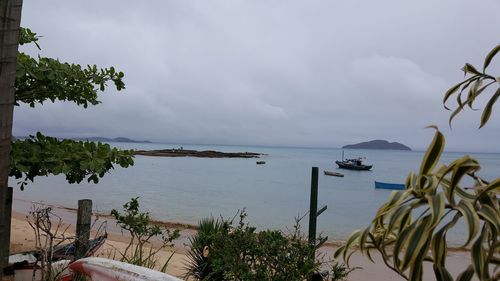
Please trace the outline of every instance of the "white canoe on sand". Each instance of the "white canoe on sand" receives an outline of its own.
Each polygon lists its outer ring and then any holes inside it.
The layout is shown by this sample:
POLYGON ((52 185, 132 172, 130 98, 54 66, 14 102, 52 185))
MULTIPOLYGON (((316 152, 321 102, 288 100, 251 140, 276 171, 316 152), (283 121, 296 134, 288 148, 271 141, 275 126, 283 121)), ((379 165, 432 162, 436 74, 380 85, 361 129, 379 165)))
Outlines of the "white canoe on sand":
POLYGON ((75 261, 69 265, 70 269, 74 271, 91 277, 92 281, 180 281, 182 280, 164 273, 146 268, 122 262, 96 257, 88 257, 75 261))

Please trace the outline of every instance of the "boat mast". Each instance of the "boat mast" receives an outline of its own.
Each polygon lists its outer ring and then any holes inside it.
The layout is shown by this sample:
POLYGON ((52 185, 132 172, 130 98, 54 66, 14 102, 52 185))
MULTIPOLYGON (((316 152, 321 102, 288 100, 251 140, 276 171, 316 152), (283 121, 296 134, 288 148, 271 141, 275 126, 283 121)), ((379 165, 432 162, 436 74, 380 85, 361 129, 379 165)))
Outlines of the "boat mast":
POLYGON ((342 151, 342 161, 344 161, 344 151, 342 151))

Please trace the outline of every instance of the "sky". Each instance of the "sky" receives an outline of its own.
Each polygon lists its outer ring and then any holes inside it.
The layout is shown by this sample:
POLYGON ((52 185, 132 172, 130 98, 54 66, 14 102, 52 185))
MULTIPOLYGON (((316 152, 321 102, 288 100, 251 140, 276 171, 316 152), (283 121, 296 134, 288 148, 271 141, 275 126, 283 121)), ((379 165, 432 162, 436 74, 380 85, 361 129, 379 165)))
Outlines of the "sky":
MULTIPOLYGON (((47 103, 34 109, 27 106, 20 106, 15 109, 13 135, 20 136, 41 132, 58 137, 122 136, 140 140, 171 143, 333 147, 376 139, 400 142, 416 150, 424 150, 432 139, 434 131, 424 127, 437 124, 447 138, 447 151, 500 152, 500 109, 498 105, 486 127, 478 131, 480 113, 468 110, 454 120, 451 130, 448 124, 449 111, 444 110, 442 102, 444 92, 463 78, 462 67, 466 61, 481 68, 485 56, 500 40, 500 1, 432 0, 409 1, 393 0, 368 1, 226 0, 99 1, 93 0, 80 1, 26 0, 23 7, 22 24, 43 36, 39 41, 42 51, 24 46, 20 50, 30 54, 57 58, 62 61, 104 67, 112 66, 125 73, 126 89, 119 92, 108 90, 100 96, 101 104, 85 109, 70 103, 47 103)), ((500 73, 500 58, 492 63, 492 73, 500 73)), ((486 102, 480 99, 478 108, 486 102)))

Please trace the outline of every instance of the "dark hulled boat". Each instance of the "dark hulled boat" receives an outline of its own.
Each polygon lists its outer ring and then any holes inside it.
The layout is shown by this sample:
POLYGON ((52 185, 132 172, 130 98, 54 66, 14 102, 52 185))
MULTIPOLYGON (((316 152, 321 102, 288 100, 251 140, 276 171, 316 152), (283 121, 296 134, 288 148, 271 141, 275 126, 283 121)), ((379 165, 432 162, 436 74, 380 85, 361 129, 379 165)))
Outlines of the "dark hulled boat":
POLYGON ((371 169, 373 165, 364 165, 361 158, 356 158, 352 159, 347 159, 340 161, 335 161, 338 166, 342 169, 357 170, 369 170, 371 169))

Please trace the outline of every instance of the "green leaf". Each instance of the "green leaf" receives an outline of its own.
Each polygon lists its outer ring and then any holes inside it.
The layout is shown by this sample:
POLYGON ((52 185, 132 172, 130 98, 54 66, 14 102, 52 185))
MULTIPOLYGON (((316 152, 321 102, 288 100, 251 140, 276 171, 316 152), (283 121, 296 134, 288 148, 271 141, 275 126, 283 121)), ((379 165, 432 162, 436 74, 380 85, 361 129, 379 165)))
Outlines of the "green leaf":
POLYGON ((438 266, 434 265, 433 268, 435 273, 436 279, 436 280, 449 281, 453 281, 453 278, 447 269, 443 266, 438 266))
POLYGON ((484 269, 485 263, 486 255, 482 246, 485 237, 485 233, 481 233, 481 234, 478 238, 473 244, 471 251, 471 259, 474 270, 477 274, 480 280, 485 280, 485 278, 484 278, 486 274, 484 269))
POLYGON ((445 106, 445 108, 449 110, 449 108, 445 105, 450 96, 454 94, 460 87, 464 82, 462 82, 455 85, 446 91, 446 92, 443 99, 443 103, 445 106))
POLYGON ((487 123, 491 115, 492 110, 493 106, 496 102, 500 96, 500 86, 495 93, 490 99, 482 113, 480 127, 481 128, 487 123))
POLYGON ((345 250, 343 253, 343 260, 347 263, 345 264, 349 264, 349 260, 350 254, 348 254, 349 250, 354 242, 359 238, 360 234, 360 230, 357 230, 353 232, 348 239, 345 245, 345 250))
POLYGON ((474 267, 471 265, 469 265, 466 270, 459 274, 457 277, 456 281, 470 281, 474 275, 474 267))
POLYGON ((499 192, 500 194, 500 178, 497 178, 481 190, 477 197, 478 198, 482 197, 482 196, 491 192, 495 194, 496 196, 499 192))
POLYGON ((457 206, 455 206, 455 209, 459 211, 462 215, 464 218, 466 225, 468 228, 468 236, 467 240, 464 244, 463 246, 467 246, 470 242, 477 234, 479 230, 479 218, 472 204, 469 202, 465 200, 461 200, 457 206))
POLYGON ((492 60, 495 56, 500 50, 500 45, 498 45, 492 49, 487 55, 484 62, 483 73, 489 65, 492 60))
POLYGON ((426 239, 421 246, 418 251, 416 255, 414 254, 412 259, 413 263, 411 263, 409 281, 420 281, 422 280, 423 272, 423 261, 425 258, 426 254, 428 251, 430 243, 430 239, 426 239))
POLYGON ((421 260, 416 260, 420 257, 414 254, 421 251, 422 247, 424 247, 426 243, 429 239, 429 230, 428 228, 430 219, 429 215, 421 219, 416 221, 416 226, 413 231, 411 235, 412 239, 409 240, 404 257, 402 260, 402 269, 405 270, 411 265, 414 265, 421 262, 421 260))
POLYGON ((468 63, 466 63, 464 67, 462 69, 464 72, 479 75, 477 74, 481 74, 474 66, 468 63))
POLYGON ((481 209, 478 212, 478 216, 489 222, 495 229, 497 232, 500 231, 500 215, 499 211, 495 209, 488 205, 483 204, 481 209))
POLYGON ((458 186, 459 182, 460 182, 464 175, 477 171, 480 167, 478 161, 468 156, 465 156, 455 161, 454 162, 453 171, 450 182, 450 191, 448 195, 448 199, 451 203, 452 200, 451 196, 455 196, 455 190, 458 186))
POLYGON ((366 239, 368 236, 368 235, 370 232, 371 227, 367 227, 361 234, 359 240, 360 251, 363 253, 369 251, 366 249, 365 242, 366 244, 366 239))
POLYGON ((433 196, 427 196, 428 204, 431 211, 431 221, 429 225, 429 229, 434 229, 441 221, 442 217, 444 213, 445 203, 445 198, 444 193, 441 192, 433 196))
MULTIPOLYGON (((441 133, 436 126, 429 126, 429 128, 434 128, 436 131, 435 135, 425 154, 420 167, 419 175, 425 175, 429 173, 435 166, 438 162, 444 148, 445 142, 444 136, 441 133)), ((422 182, 421 185, 422 187, 422 182)))

